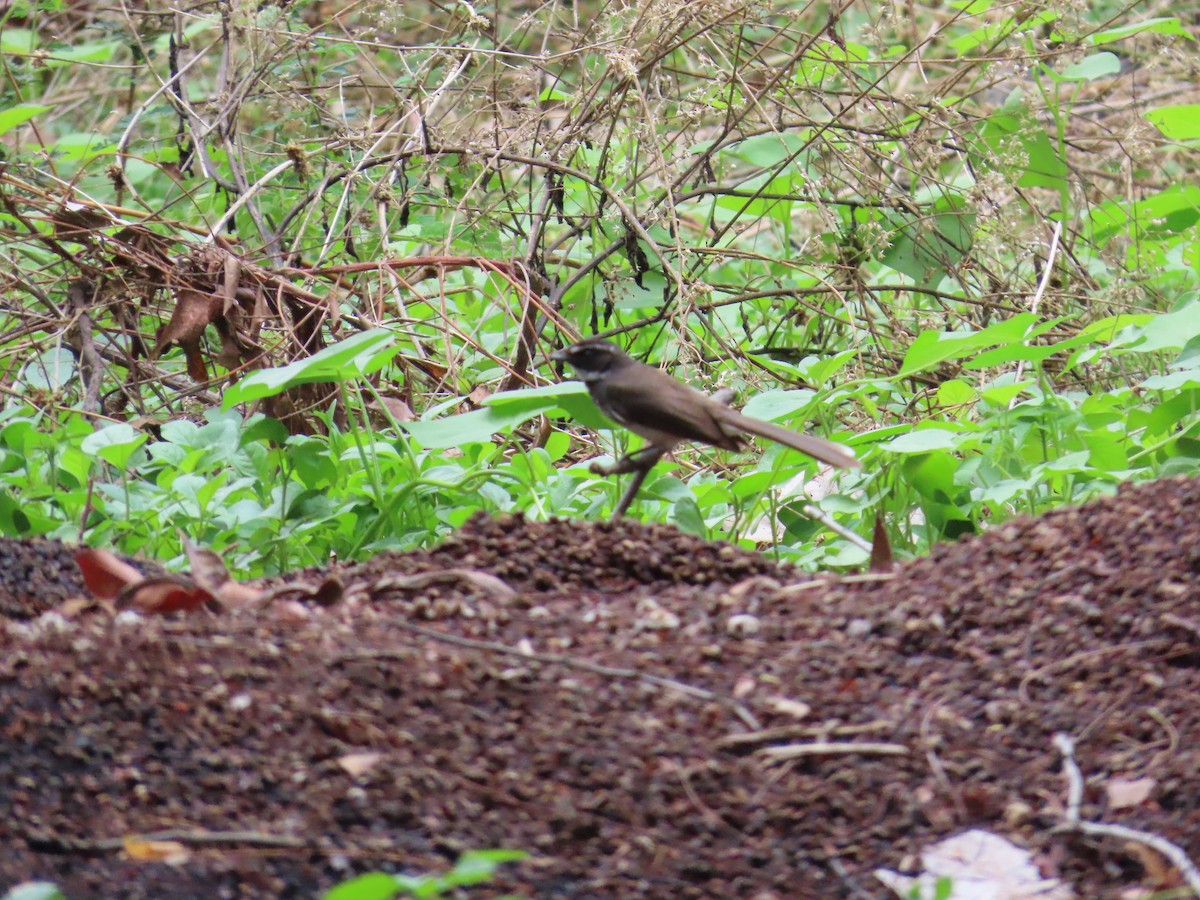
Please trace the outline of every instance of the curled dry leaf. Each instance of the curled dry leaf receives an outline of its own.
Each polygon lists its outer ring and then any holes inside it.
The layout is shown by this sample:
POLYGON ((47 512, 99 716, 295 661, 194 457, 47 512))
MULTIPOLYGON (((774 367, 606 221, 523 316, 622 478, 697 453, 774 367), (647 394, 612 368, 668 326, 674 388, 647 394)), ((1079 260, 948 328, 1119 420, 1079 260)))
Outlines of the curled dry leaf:
POLYGON ((110 600, 117 598, 127 588, 142 581, 143 575, 132 566, 122 561, 108 550, 95 548, 80 548, 75 551, 74 557, 80 569, 86 586, 95 598, 110 600))
POLYGON ((211 550, 200 546, 183 536, 182 541, 191 569, 191 576, 198 585, 215 595, 224 584, 231 580, 228 570, 220 556, 211 550))
POLYGON ((128 589, 121 597, 118 606, 132 607, 143 613, 160 614, 169 614, 179 612, 189 612, 204 606, 217 605, 216 599, 212 594, 185 578, 178 576, 166 576, 158 578, 147 579, 128 589))
POLYGON ((252 605, 262 598, 262 591, 239 583, 231 577, 221 557, 212 550, 198 546, 184 535, 183 542, 191 567, 191 576, 199 587, 208 592, 224 608, 237 608, 252 605))

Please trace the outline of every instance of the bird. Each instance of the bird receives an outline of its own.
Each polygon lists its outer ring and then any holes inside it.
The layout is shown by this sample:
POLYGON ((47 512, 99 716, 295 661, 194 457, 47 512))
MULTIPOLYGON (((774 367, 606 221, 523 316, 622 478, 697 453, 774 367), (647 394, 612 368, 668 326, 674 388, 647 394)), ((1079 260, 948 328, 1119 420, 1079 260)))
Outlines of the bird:
POLYGON ((740 450, 745 446, 747 434, 765 438, 792 448, 831 466, 839 468, 861 468, 861 463, 848 448, 810 435, 792 431, 768 422, 747 416, 653 367, 634 359, 613 343, 598 339, 586 339, 551 354, 549 359, 572 366, 577 379, 585 384, 594 403, 605 416, 645 439, 649 445, 639 454, 651 465, 681 442, 697 442, 728 450, 740 450))

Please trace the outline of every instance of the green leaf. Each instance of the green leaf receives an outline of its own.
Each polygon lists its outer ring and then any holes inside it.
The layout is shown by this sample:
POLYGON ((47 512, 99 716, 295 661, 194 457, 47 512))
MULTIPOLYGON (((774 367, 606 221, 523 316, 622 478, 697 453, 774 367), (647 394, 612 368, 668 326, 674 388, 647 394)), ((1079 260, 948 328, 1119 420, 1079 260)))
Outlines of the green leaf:
POLYGON ((147 435, 122 422, 109 425, 82 440, 81 449, 90 456, 98 456, 119 469, 125 469, 133 453, 147 441, 147 435))
POLYGON ((77 46, 58 46, 48 50, 48 55, 45 61, 46 68, 51 69, 67 66, 78 63, 108 63, 113 59, 117 51, 122 45, 117 42, 94 42, 81 44, 77 46))
POLYGON ((768 390, 754 395, 745 405, 742 411, 747 415, 768 421, 775 421, 810 407, 816 395, 814 391, 807 389, 794 389, 790 390, 768 390))
POLYGON ((917 284, 935 286, 966 256, 972 244, 976 218, 971 206, 960 195, 948 195, 919 216, 903 216, 895 214, 888 217, 893 233, 890 245, 881 258, 888 266, 911 277, 917 284))
POLYGON ((19 104, 0 112, 0 134, 4 134, 19 125, 52 108, 48 106, 35 104, 19 104))
POLYGON ((940 406, 947 407, 955 407, 972 403, 977 400, 979 396, 974 387, 964 381, 955 379, 944 382, 938 386, 937 399, 940 406))
POLYGON ((32 388, 54 392, 61 390, 73 377, 75 370, 75 357, 66 347, 55 346, 35 355, 22 369, 21 378, 25 385, 32 388))
POLYGON ((1093 240, 1103 243, 1116 236, 1128 239, 1147 233, 1181 233, 1193 227, 1200 218, 1200 187, 1187 184, 1177 184, 1130 203, 1119 201, 1108 201, 1093 207, 1089 215, 1091 221, 1093 240))
POLYGON ((1183 27, 1178 19, 1174 17, 1160 17, 1149 19, 1139 22, 1100 31, 1093 34, 1088 38, 1092 43, 1097 45, 1114 42, 1139 33, 1156 33, 1183 37, 1190 40, 1196 39, 1183 27))
POLYGON ((485 408, 442 418, 405 423, 401 426, 426 448, 443 449, 470 443, 488 443, 496 432, 505 432, 539 414, 564 415, 596 428, 610 428, 614 426, 595 407, 581 382, 568 382, 531 389, 496 394, 484 400, 485 408))
POLYGON ((34 52, 38 47, 38 37, 35 31, 23 28, 15 28, 6 25, 0 29, 0 53, 16 55, 28 55, 34 52))
POLYGON ((1022 341, 1037 321, 1036 313, 1020 313, 1007 320, 996 323, 978 332, 947 332, 925 331, 919 334, 909 349, 897 377, 902 378, 938 365, 945 361, 972 356, 979 350, 999 344, 1009 344, 1022 341))
POLYGON ((808 356, 801 360, 795 367, 796 373, 807 382, 819 386, 826 384, 835 375, 858 357, 858 351, 851 349, 835 355, 827 357, 808 356))
POLYGON ((66 900, 65 896, 55 884, 50 882, 26 882, 12 887, 3 897, 3 900, 66 900))
POLYGON ((520 851, 497 849, 492 850, 468 851, 461 856, 452 870, 441 878, 446 887, 468 886, 488 880, 493 876, 497 867, 502 863, 523 860, 529 855, 520 851))
POLYGON ((1069 65, 1060 73, 1056 73, 1052 70, 1048 70, 1052 78, 1059 81, 1089 81, 1118 74, 1121 67, 1119 58, 1115 54, 1108 52, 1098 52, 1090 55, 1076 63, 1069 65))
POLYGON ((395 335, 389 331, 377 328, 362 332, 323 349, 312 356, 281 367, 254 372, 226 390, 222 402, 222 409, 229 409, 234 405, 273 396, 302 384, 317 382, 338 382, 354 380, 372 374, 385 366, 398 351, 395 335))
POLYGON ((1182 104, 1155 108, 1145 112, 1145 117, 1168 139, 1176 141, 1189 141, 1200 138, 1200 104, 1182 104))
POLYGON ((1065 187, 1068 170, 1066 163, 1052 143, 1047 128, 1024 105, 997 111, 987 118, 979 132, 980 145, 970 147, 972 159, 983 170, 996 170, 1015 176, 1018 186, 1046 187, 1057 191, 1065 187))
POLYGON ((912 454, 954 449, 958 444, 960 437, 960 433, 943 428, 932 427, 917 430, 896 438, 884 444, 884 448, 897 453, 912 454))
POLYGON ((323 894, 323 900, 390 900, 397 895, 401 887, 396 878, 385 873, 370 873, 352 879, 334 887, 323 894))

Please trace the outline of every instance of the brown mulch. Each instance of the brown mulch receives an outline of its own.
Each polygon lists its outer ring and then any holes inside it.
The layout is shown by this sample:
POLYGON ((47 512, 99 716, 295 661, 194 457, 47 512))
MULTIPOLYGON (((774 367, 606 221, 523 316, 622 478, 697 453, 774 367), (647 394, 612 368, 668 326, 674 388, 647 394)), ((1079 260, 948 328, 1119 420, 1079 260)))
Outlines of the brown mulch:
MULTIPOLYGON (((0 542, 0 562, 42 554, 46 569, 0 576, 0 735, 0 890, 26 879, 54 880, 72 897, 310 897, 357 872, 443 870, 462 850, 502 846, 530 851, 530 860, 506 867, 496 886, 532 898, 886 897, 871 870, 912 866, 924 844, 970 827, 985 827, 1037 852, 1044 873, 1071 881, 1084 897, 1111 897, 1132 886, 1169 887, 1172 870, 1120 840, 1057 833, 1067 794, 1053 734, 1071 734, 1086 784, 1082 816, 1155 832, 1197 857, 1200 841, 1200 480, 1168 480, 1123 488, 1118 495, 1035 519, 1015 520, 902 567, 891 580, 803 576, 758 556, 654 526, 477 518, 439 548, 336 569, 341 588, 318 603, 283 594, 264 610, 163 618, 88 612, 71 619, 47 613, 81 590, 60 546, 47 542, 0 542), (122 837, 163 832, 186 846, 187 859, 176 864, 139 861, 120 848, 122 837), (900 745, 900 756, 869 747, 770 764, 763 748, 821 742, 900 745), (1131 804, 1110 788, 1152 778, 1149 798, 1131 804), (451 569, 441 581, 400 577, 451 569)), ((294 575, 292 586, 316 585, 321 573, 294 575)))

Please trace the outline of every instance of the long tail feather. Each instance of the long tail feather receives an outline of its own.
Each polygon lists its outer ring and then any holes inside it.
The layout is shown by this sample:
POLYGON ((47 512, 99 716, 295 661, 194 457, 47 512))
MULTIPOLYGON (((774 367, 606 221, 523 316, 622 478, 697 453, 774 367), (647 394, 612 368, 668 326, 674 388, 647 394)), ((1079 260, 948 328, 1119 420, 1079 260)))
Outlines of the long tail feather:
POLYGON ((722 421, 738 429, 776 442, 797 450, 831 466, 842 468, 861 468, 861 463, 848 448, 820 438, 786 429, 768 422, 752 418, 732 410, 725 410, 720 417, 722 421))

